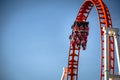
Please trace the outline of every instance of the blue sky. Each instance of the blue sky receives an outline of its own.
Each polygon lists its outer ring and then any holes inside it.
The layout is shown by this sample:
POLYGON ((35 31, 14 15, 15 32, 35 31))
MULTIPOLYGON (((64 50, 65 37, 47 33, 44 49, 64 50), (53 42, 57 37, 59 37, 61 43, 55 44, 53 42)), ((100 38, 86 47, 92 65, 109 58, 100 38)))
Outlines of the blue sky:
MULTIPOLYGON (((69 45, 69 36, 71 32, 71 26, 73 23, 75 19, 81 4, 82 4, 84 0, 29 0, 7 0, 3 1, 1 0, 0 3, 0 18, 1 16, 0 23, 0 52, 0 67, 1 71, 0 76, 1 80, 60 80, 64 66, 67 66, 67 61, 69 45)), ((99 29, 99 25, 97 19, 97 15, 94 7, 88 18, 90 25, 89 24, 90 30, 88 39, 87 50, 85 51, 81 51, 79 65, 79 80, 99 80, 100 56, 99 29)), ((119 5, 120 1, 116 0, 116 2, 112 0, 103 0, 107 5, 110 11, 113 23, 113 27, 119 27, 120 23, 120 15, 119 17, 120 12, 119 5)))

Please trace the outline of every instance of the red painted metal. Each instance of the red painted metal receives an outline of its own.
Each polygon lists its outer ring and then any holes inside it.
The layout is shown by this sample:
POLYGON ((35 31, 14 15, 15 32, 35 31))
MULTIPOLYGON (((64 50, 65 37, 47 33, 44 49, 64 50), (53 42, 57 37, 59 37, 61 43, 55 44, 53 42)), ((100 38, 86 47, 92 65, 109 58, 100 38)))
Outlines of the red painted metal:
MULTIPOLYGON (((104 34, 103 27, 107 28, 108 27, 112 27, 112 22, 110 14, 108 9, 104 2, 101 0, 85 0, 80 9, 75 20, 74 24, 72 26, 72 34, 70 36, 70 45, 68 59, 68 67, 67 67, 68 69, 67 80, 78 80, 78 67, 80 51, 81 47, 82 47, 84 51, 86 48, 87 38, 88 34, 87 34, 86 34, 82 35, 81 32, 82 30, 85 31, 87 30, 87 33, 88 33, 89 29, 90 28, 86 29, 83 29, 83 27, 81 27, 81 23, 82 24, 86 23, 86 20, 93 6, 95 7, 97 12, 100 26, 100 42, 101 46, 100 44, 101 49, 100 56, 101 54, 100 59, 100 80, 104 80, 104 34), (84 41, 82 45, 82 43, 83 39, 84 41)), ((109 42, 108 40, 109 48, 109 70, 110 74, 114 74, 114 41, 113 37, 109 37, 109 42)))

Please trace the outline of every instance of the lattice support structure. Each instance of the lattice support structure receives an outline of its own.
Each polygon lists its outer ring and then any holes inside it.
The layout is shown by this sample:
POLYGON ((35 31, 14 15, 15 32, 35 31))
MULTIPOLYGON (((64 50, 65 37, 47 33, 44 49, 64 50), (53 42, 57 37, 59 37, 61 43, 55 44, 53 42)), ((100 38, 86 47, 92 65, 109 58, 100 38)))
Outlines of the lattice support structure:
POLYGON ((105 53, 104 51, 105 59, 104 63, 105 67, 104 72, 105 75, 104 80, 120 80, 120 73, 119 75, 120 71, 120 55, 119 44, 118 40, 119 41, 118 37, 118 33, 119 29, 115 28, 105 28, 103 29, 105 33, 104 32, 105 37, 104 41, 105 39, 105 45, 104 43, 105 49, 105 53), (114 47, 116 51, 117 62, 118 66, 118 75, 112 74, 111 75, 112 70, 111 72, 111 67, 113 66, 112 63, 109 62, 112 57, 113 57, 113 55, 109 55, 109 51, 111 50, 107 50, 110 48, 107 46, 111 46, 107 44, 110 44, 108 42, 110 38, 109 39, 110 36, 113 37, 114 41, 115 47, 114 47))

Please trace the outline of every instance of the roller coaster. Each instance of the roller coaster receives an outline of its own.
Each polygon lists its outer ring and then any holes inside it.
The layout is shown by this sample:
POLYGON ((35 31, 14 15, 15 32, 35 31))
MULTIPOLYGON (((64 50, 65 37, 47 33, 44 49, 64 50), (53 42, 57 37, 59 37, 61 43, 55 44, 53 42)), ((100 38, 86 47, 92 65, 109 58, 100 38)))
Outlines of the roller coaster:
POLYGON ((70 44, 68 58, 68 63, 67 67, 64 67, 63 73, 61 79, 62 80, 78 80, 78 69, 79 59, 80 51, 81 49, 86 50, 87 43, 89 32, 89 22, 86 21, 89 14, 93 7, 95 7, 98 15, 98 18, 100 26, 100 51, 101 49, 100 56, 101 54, 100 61, 100 80, 120 80, 120 54, 119 50, 120 50, 119 44, 118 40, 119 41, 118 37, 119 37, 118 33, 119 29, 117 28, 113 28, 112 23, 112 21, 109 10, 105 3, 101 0, 85 0, 81 6, 80 10, 79 10, 76 18, 73 25, 71 26, 72 32, 70 35, 69 40, 70 38, 70 44), (115 66, 114 68, 115 60, 115 55, 116 53, 117 57, 118 70, 118 74, 115 75, 114 72, 115 66))

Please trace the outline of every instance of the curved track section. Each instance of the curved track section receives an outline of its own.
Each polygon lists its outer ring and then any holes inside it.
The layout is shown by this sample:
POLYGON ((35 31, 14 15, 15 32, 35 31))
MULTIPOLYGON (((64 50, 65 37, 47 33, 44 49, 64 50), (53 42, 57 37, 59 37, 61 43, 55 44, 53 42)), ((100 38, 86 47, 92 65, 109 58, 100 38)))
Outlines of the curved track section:
MULTIPOLYGON (((85 0, 80 9, 75 20, 75 22, 79 22, 78 23, 82 22, 86 22, 86 20, 93 6, 94 8, 95 6, 98 16, 98 18, 100 26, 100 43, 101 45, 100 44, 101 49, 100 56, 101 54, 100 61, 100 80, 103 80, 104 76, 104 35, 103 26, 104 28, 111 27, 112 27, 112 22, 110 14, 108 9, 104 2, 101 0, 85 0)), ((78 80, 78 65, 79 61, 80 47, 76 46, 77 43, 75 41, 74 43, 70 40, 69 56, 68 57, 68 67, 67 80, 78 80)), ((108 48, 109 56, 109 72, 110 74, 114 74, 114 41, 113 37, 109 37, 109 42, 108 40, 109 46, 109 50, 108 48)))

